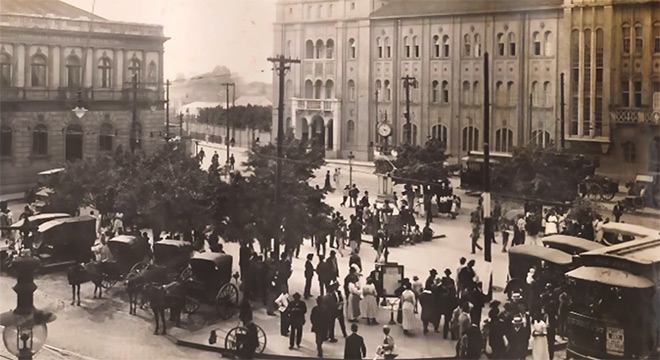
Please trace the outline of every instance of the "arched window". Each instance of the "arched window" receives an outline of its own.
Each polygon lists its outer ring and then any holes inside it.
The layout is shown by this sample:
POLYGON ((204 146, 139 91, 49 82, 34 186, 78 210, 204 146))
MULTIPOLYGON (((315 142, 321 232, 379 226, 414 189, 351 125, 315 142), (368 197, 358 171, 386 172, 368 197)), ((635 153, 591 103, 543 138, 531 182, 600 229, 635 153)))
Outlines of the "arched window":
POLYGON ((8 157, 12 156, 13 142, 12 133, 12 129, 6 125, 2 125, 0 128, 0 156, 4 157, 8 157))
POLYGON ((643 51, 643 28, 641 23, 636 23, 634 27, 635 44, 635 48, 634 51, 636 55, 641 55, 643 51))
POLYGON ((482 49, 481 43, 481 39, 480 34, 475 34, 474 37, 474 56, 477 57, 481 57, 482 49))
POLYGON ((334 82, 331 80, 327 80, 325 86, 325 97, 326 99, 330 99, 334 98, 334 82))
POLYGON ((326 54, 328 59, 333 59, 334 57, 334 42, 332 39, 328 39, 326 43, 326 54))
POLYGON ((450 48, 449 37, 448 35, 444 35, 443 38, 443 57, 447 58, 448 57, 450 56, 450 48))
POLYGON ((312 18, 312 7, 310 4, 307 9, 307 18, 310 19, 312 18))
POLYGON ((391 93, 390 82, 389 80, 385 80, 384 83, 384 100, 387 101, 391 101, 391 93))
POLYGON ((462 104, 467 105, 470 103, 470 84, 468 81, 464 81, 462 85, 462 95, 461 100, 462 104))
POLYGON ((47 85, 47 61, 45 57, 41 55, 36 55, 32 57, 31 66, 31 86, 36 87, 43 87, 47 85))
POLYGON ((149 64, 147 70, 147 82, 151 83, 155 83, 158 81, 157 68, 155 61, 151 60, 149 64))
POLYGON ((306 43, 306 47, 305 58, 308 59, 313 59, 314 57, 314 44, 312 40, 307 40, 306 43))
POLYGON ((552 51, 551 31, 546 31, 544 34, 544 55, 547 56, 551 56, 553 52, 552 51))
POLYGON ((376 37, 377 54, 379 59, 382 58, 383 58, 383 44, 381 43, 381 39, 379 36, 377 39, 376 37))
POLYGON ((317 18, 322 18, 323 5, 319 5, 317 9, 317 18))
POLYGON ((403 43, 404 45, 404 57, 406 58, 410 58, 411 56, 411 48, 410 39, 407 35, 406 37, 405 35, 403 43))
POLYGON ((442 102, 446 104, 450 103, 449 102, 449 86, 447 81, 443 81, 441 85, 442 95, 442 102))
POLYGON ((377 95, 376 101, 379 101, 382 97, 382 92, 381 94, 382 88, 382 84, 380 80, 376 80, 375 84, 377 95))
POLYGON ((316 59, 321 59, 324 54, 325 50, 325 46, 322 40, 318 39, 316 43, 316 59))
POLYGON ((541 105, 540 101, 538 81, 533 81, 531 86, 532 102, 532 106, 536 107, 541 105))
POLYGON ((515 106, 516 102, 516 96, 514 87, 514 83, 511 81, 510 80, 507 84, 507 90, 508 104, 511 106, 515 106))
POLYGON ((630 141, 625 141, 627 142, 622 143, 622 149, 623 161, 626 163, 635 163, 636 161, 636 148, 634 142, 630 141))
POLYGON ((439 92, 440 91, 439 86, 439 82, 435 80, 432 83, 432 97, 431 101, 434 103, 438 103, 440 99, 439 92))
POLYGON ((541 55, 542 47, 541 40, 539 32, 534 32, 532 36, 533 47, 533 51, 534 55, 539 56, 541 55))
POLYGON ((289 99, 293 97, 293 83, 291 79, 289 79, 286 81, 285 90, 285 99, 289 99))
POLYGON ((314 98, 317 99, 321 99, 322 95, 323 82, 321 80, 317 80, 314 85, 314 98))
POLYGON ((34 129, 32 133, 32 155, 43 156, 48 154, 48 131, 47 127, 43 124, 37 124, 34 129))
POLYGON ((504 34, 500 33, 498 34, 497 35, 497 47, 498 55, 501 56, 505 56, 505 50, 506 46, 504 36, 504 34))
POLYGON ((292 57, 292 41, 290 40, 289 39, 286 43, 286 52, 285 52, 287 57, 292 57))
POLYGON ((472 126, 465 126, 462 131, 462 150, 465 152, 477 150, 479 147, 479 131, 476 127, 472 126))
POLYGON ((355 122, 352 120, 348 120, 347 123, 346 142, 350 144, 354 142, 355 138, 355 122))
POLYGON ((73 161, 82 159, 83 155, 83 130, 81 126, 76 124, 72 124, 66 128, 65 141, 65 157, 66 161, 73 161))
POLYGON ((354 80, 349 80, 348 83, 348 90, 349 100, 354 101, 355 99, 355 84, 354 80))
POLYGON ((390 39, 389 37, 385 37, 384 41, 385 51, 385 57, 389 59, 392 55, 391 48, 390 39))
POLYGON ((633 82, 633 88, 634 92, 633 97, 634 103, 634 107, 639 108, 643 107, 642 106, 642 83, 641 79, 635 79, 633 82))
POLYGON ((630 85, 628 80, 622 80, 621 85, 621 92, 622 96, 621 101, 622 99, 621 105, 624 107, 630 107, 630 85))
POLYGON ((516 56, 516 41, 515 34, 511 32, 511 33, 508 34, 509 55, 510 56, 516 56))
POLYGON ((551 84, 549 81, 545 81, 543 85, 543 94, 544 92, 543 100, 542 104, 547 107, 552 107, 554 102, 554 97, 552 91, 551 84))
POLYGON ((656 54, 660 54, 660 22, 655 22, 653 25, 653 53, 656 54))
POLYGON ((333 5, 331 4, 329 4, 327 13, 329 18, 333 16, 333 5))
POLYGON ((433 38, 433 57, 435 58, 439 58, 440 56, 440 50, 441 48, 440 39, 438 35, 434 35, 433 38))
POLYGON ((440 140, 447 148, 448 133, 448 130, 446 126, 441 124, 437 124, 432 127, 432 138, 440 140))
POLYGON ((10 87, 12 82, 11 81, 11 74, 12 76, 11 68, 11 57, 9 54, 2 52, 4 53, 0 53, 0 85, 3 87, 10 87))
POLYGON ((108 88, 112 87, 112 62, 109 57, 104 57, 99 60, 98 65, 98 70, 99 86, 102 88, 108 88))
POLYGON ((540 130, 534 130, 532 133, 532 144, 538 147, 545 148, 551 145, 550 133, 548 131, 540 130))
POLYGON ((507 100, 506 101, 506 96, 504 93, 504 89, 503 84, 501 81, 497 81, 495 87, 495 104, 500 106, 506 104, 507 100))
POLYGON ((471 55, 471 40, 469 34, 465 34, 463 44, 464 42, 464 57, 470 57, 471 55))
POLYGON ((306 99, 310 99, 314 98, 314 86, 311 80, 306 80, 305 83, 305 97, 306 99))
POLYGON ((109 152, 113 150, 113 128, 111 124, 107 123, 103 123, 100 128, 99 137, 99 147, 100 151, 109 152))
POLYGON ((631 27, 628 23, 624 23, 622 26, 622 38, 623 42, 622 45, 623 51, 625 54, 629 54, 631 49, 631 27))
MULTIPOLYGON (((351 38, 348 43, 349 43, 349 59, 356 59, 357 55, 357 45, 355 39, 351 38)), ((382 57, 382 47, 381 49, 381 53, 379 57, 382 57)))
POLYGON ((420 49, 419 40, 417 36, 413 36, 413 40, 412 38, 413 44, 413 51, 415 59, 420 57, 420 49))
POLYGON ((481 99, 481 92, 480 85, 478 81, 475 81, 473 84, 472 96, 473 104, 476 105, 480 105, 482 104, 481 99))
POLYGON ((66 60, 66 69, 67 87, 81 87, 81 63, 79 58, 74 55, 70 55, 66 60))
POLYGON ((504 152, 511 152, 513 148, 513 131, 507 128, 503 128, 496 131, 495 146, 495 151, 504 152))
POLYGON ((128 66, 129 73, 131 77, 131 80, 134 75, 135 76, 137 80, 141 79, 141 62, 134 54, 133 56, 129 62, 129 68, 128 66))

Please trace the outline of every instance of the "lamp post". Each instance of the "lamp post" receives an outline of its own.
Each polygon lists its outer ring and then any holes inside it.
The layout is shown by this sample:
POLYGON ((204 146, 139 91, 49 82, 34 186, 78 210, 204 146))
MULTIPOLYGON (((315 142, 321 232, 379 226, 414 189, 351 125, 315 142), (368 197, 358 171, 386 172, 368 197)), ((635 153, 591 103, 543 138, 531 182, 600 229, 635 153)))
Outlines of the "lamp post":
POLYGON ((76 106, 72 111, 76 116, 78 119, 82 119, 82 118, 88 110, 84 107, 82 99, 82 91, 80 88, 77 92, 77 99, 76 106))
POLYGON ((402 78, 403 82, 403 86, 405 87, 405 93, 406 111, 405 116, 406 122, 406 126, 408 130, 408 138, 403 141, 407 142, 411 147, 413 144, 413 131, 410 118, 410 87, 417 88, 417 82, 416 78, 408 75, 402 78))
POLYGON ((353 185, 352 176, 352 172, 353 168, 352 167, 353 161, 355 157, 352 152, 353 151, 350 151, 348 156, 349 164, 349 186, 351 186, 353 185))
POLYGON ((31 360, 36 353, 43 347, 47 338, 47 323, 54 321, 56 316, 50 312, 39 310, 34 307, 33 294, 37 287, 34 281, 34 271, 40 267, 39 259, 31 255, 32 232, 29 226, 29 222, 27 218, 21 231, 24 237, 23 242, 23 248, 19 256, 10 265, 16 270, 17 282, 13 289, 17 294, 17 308, 0 314, 0 325, 5 326, 2 335, 4 344, 8 351, 21 360, 31 360))

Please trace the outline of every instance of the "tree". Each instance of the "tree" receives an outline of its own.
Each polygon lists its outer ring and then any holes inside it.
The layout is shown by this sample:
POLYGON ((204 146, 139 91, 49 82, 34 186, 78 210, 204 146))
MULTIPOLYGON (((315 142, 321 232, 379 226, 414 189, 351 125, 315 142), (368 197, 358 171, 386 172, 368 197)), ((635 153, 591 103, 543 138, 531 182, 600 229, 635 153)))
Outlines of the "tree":
POLYGON ((553 149, 546 149, 535 147, 514 149, 513 156, 510 160, 503 160, 493 168, 491 179, 492 191, 504 194, 510 194, 520 197, 553 202, 561 202, 572 201, 576 196, 579 183, 588 175, 593 175, 594 167, 586 158, 553 149))
POLYGON ((410 180, 421 182, 432 182, 447 179, 447 171, 445 167, 445 163, 448 157, 445 153, 447 147, 439 140, 434 138, 427 141, 423 147, 406 144, 402 145, 398 150, 397 156, 393 163, 396 168, 393 174, 395 182, 406 182, 410 180))
POLYGON ((201 109, 197 118, 197 122, 219 125, 225 125, 227 122, 227 114, 229 115, 230 125, 235 128, 267 131, 271 131, 272 119, 272 107, 268 106, 256 106, 249 105, 245 106, 238 106, 230 107, 228 111, 221 106, 210 108, 201 109))

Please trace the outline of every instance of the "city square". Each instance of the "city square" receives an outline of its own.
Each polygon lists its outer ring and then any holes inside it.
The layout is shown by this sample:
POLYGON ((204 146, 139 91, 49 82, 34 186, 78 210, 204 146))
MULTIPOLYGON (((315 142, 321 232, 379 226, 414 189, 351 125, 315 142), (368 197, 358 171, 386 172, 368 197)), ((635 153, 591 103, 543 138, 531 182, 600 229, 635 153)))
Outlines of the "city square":
POLYGON ((660 352, 660 126, 660 2, 656 0, 607 1, 603 0, 278 0, 161 2, 134 1, 135 13, 121 14, 128 0, 4 0, 0 12, 0 135, 0 325, 4 333, 0 356, 9 359, 208 359, 215 358, 446 359, 655 359, 660 352))

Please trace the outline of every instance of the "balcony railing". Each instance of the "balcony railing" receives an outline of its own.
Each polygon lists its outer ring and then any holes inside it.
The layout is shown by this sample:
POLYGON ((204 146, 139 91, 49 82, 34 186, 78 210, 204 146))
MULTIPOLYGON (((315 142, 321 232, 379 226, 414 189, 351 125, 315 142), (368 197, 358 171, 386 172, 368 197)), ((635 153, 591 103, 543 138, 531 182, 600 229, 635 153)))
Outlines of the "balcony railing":
MULTIPOLYGON (((37 89, 31 88, 20 88, 4 87, 0 89, 0 101, 73 101, 77 100, 78 88, 37 89)), ((133 89, 127 88, 118 90, 101 88, 95 89, 86 88, 81 90, 82 99, 86 101, 129 101, 133 99, 133 89)), ((141 88, 137 90, 137 100, 142 102, 162 100, 162 96, 159 96, 159 92, 149 89, 141 88)))
POLYGON ((333 104, 340 100, 334 99, 296 99, 292 99, 295 106, 298 110, 306 110, 329 111, 333 111, 333 104))
POLYGON ((647 124, 660 125, 660 111, 654 111, 649 108, 613 108, 611 111, 611 117, 614 122, 618 124, 647 124))

